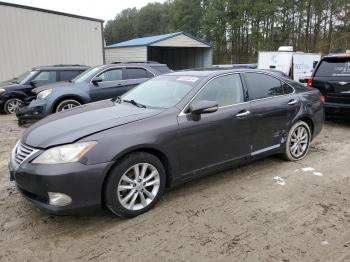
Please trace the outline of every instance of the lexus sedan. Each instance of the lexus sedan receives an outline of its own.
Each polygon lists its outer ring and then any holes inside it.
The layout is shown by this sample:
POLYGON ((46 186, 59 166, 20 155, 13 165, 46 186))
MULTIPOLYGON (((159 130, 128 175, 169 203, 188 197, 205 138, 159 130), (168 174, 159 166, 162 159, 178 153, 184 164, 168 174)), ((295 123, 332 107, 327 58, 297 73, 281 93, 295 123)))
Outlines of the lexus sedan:
POLYGON ((54 214, 77 214, 103 206, 119 216, 134 217, 149 210, 157 203, 165 189, 193 178, 216 172, 269 155, 278 154, 291 161, 303 159, 307 154, 311 141, 322 129, 324 118, 323 98, 317 90, 265 71, 243 69, 239 70, 189 71, 171 73, 159 76, 141 84, 122 96, 117 98, 84 105, 52 115, 38 122, 27 130, 14 148, 9 165, 11 181, 14 179, 19 191, 38 206, 54 214))

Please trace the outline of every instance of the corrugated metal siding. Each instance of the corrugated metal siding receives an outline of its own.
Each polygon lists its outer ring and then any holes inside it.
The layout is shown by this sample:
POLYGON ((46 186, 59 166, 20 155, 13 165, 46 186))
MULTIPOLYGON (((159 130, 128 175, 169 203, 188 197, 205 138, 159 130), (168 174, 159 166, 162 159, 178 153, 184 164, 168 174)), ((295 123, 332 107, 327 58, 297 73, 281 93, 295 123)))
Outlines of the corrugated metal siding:
POLYGON ((14 77, 30 69, 35 66, 43 65, 62 64, 84 64, 92 66, 103 63, 103 48, 101 28, 101 23, 96 21, 92 21, 48 13, 31 10, 0 5, 0 56, 1 60, 0 71, 0 81, 14 77))
POLYGON ((178 35, 180 36, 176 36, 153 44, 150 46, 176 47, 209 47, 209 46, 199 41, 197 41, 185 35, 178 35))
POLYGON ((143 46, 139 47, 135 47, 115 48, 109 48, 105 49, 105 59, 107 64, 110 63, 114 62, 135 61, 147 61, 147 47, 143 46))

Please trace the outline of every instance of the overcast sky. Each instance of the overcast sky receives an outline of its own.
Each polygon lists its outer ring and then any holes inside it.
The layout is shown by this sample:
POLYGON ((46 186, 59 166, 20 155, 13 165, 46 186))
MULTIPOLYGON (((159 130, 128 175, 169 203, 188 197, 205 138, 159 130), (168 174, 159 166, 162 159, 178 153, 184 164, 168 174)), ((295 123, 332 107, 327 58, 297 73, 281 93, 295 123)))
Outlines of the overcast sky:
POLYGON ((148 3, 153 2, 163 2, 166 0, 100 0, 96 1, 82 0, 4 0, 4 2, 14 3, 19 4, 47 9, 79 15, 102 19, 106 21, 110 20, 115 18, 116 14, 123 10, 123 9, 136 7, 138 9, 144 6, 148 3))

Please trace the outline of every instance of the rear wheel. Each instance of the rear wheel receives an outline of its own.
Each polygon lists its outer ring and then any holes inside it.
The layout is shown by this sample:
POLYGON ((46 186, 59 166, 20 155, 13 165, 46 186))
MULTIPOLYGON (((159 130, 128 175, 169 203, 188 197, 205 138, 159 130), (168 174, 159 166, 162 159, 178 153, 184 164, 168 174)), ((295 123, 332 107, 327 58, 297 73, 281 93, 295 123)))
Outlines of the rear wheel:
POLYGON ((131 218, 143 213, 152 208, 159 200, 165 188, 165 171, 163 166, 159 159, 153 155, 141 152, 136 152, 125 157, 112 169, 106 182, 104 193, 105 203, 111 212, 118 216, 131 218))
POLYGON ((14 114, 16 112, 17 108, 23 104, 23 101, 17 98, 10 98, 12 99, 8 99, 4 104, 4 109, 5 113, 10 114, 14 114))
POLYGON ((285 146, 283 156, 285 159, 291 161, 295 161, 303 159, 306 155, 309 149, 310 144, 311 140, 311 133, 309 125, 305 122, 303 121, 299 121, 293 125, 290 130, 288 134, 287 140, 285 146))
POLYGON ((68 110, 81 105, 82 104, 78 101, 73 99, 66 99, 68 100, 64 100, 60 102, 57 106, 55 110, 56 113, 59 112, 63 111, 68 110))

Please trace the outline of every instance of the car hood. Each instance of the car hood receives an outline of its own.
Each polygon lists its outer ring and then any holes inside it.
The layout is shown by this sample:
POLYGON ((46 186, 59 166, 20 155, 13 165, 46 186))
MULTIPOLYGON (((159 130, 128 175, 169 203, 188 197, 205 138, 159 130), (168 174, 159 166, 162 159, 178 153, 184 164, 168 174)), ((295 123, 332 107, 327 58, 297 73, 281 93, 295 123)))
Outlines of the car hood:
POLYGON ((62 82, 57 82, 50 84, 49 84, 34 88, 32 91, 33 93, 38 94, 42 91, 50 89, 66 87, 70 87, 74 86, 74 83, 72 82, 64 81, 62 82))
POLYGON ((2 82, 4 83, 0 83, 0 88, 7 90, 5 91, 10 91, 15 90, 21 88, 23 88, 23 85, 10 82, 2 82))
POLYGON ((36 123, 25 132, 21 140, 25 144, 35 148, 45 148, 62 144, 72 143, 86 136, 103 131, 107 129, 123 125, 143 119, 151 117, 160 113, 162 111, 158 109, 151 109, 139 108, 135 106, 127 104, 121 104, 115 103, 110 100, 105 100, 98 102, 84 105, 71 110, 60 112, 52 115, 36 123))

